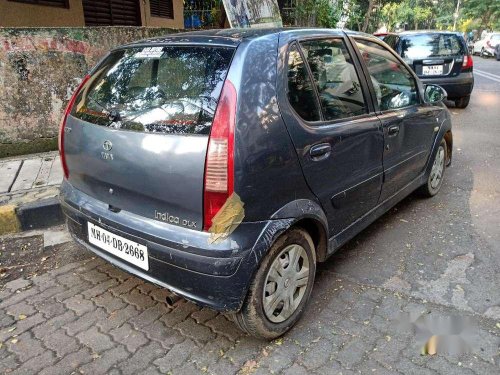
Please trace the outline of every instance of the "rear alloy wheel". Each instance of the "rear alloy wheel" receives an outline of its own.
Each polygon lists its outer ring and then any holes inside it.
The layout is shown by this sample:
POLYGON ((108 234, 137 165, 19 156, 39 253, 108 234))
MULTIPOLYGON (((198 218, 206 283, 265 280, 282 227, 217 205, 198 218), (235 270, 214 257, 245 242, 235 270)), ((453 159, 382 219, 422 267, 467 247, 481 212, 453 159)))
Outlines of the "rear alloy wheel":
POLYGON ((457 108, 459 108, 463 109, 467 107, 470 101, 470 95, 467 96, 459 98, 454 101, 457 108))
POLYGON ((300 318, 309 299, 313 286, 316 267, 316 259, 313 241, 306 231, 299 228, 295 228, 281 236, 271 248, 269 252, 264 258, 250 286, 249 292, 241 311, 235 314, 233 318, 239 328, 251 335, 259 338, 272 339, 280 336, 289 330, 300 318))
POLYGON ((446 141, 443 139, 439 145, 436 154, 434 158, 432 167, 426 183, 419 190, 424 196, 429 197, 435 196, 439 191, 442 185, 445 169, 447 158, 447 148, 446 141))

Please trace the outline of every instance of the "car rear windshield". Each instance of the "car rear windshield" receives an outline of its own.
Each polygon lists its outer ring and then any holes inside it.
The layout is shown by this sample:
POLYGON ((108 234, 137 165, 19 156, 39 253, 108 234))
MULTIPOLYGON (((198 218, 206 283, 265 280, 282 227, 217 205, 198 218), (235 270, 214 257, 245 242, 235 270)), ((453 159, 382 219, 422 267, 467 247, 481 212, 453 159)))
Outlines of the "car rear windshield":
POLYGON ((430 33, 431 34, 408 35, 403 37, 401 44, 402 52, 401 54, 403 58, 411 59, 412 60, 433 57, 438 57, 462 55, 467 54, 458 35, 452 34, 430 33))
POLYGON ((199 46, 163 46, 125 49, 112 52, 97 69, 82 89, 77 97, 71 114, 80 119, 94 124, 112 128, 143 132, 174 134, 208 134, 210 129, 222 87, 235 48, 199 46))

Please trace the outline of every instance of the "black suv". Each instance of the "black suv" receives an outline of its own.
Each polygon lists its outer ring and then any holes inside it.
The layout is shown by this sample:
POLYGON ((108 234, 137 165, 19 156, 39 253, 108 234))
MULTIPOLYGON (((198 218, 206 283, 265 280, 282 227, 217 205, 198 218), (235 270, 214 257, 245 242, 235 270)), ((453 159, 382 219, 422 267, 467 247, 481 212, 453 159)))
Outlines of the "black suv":
POLYGON ((441 31, 410 31, 397 34, 389 34, 383 40, 395 50, 416 73, 423 82, 437 84, 445 89, 449 99, 455 102, 456 107, 461 108, 467 107, 474 84, 472 56, 469 54, 466 42, 460 33, 441 31))
MULTIPOLYGON (((230 313, 240 328, 258 337, 273 338, 285 333, 301 317, 313 287, 317 262, 323 262, 341 246, 415 189, 430 197, 438 193, 443 181, 445 167, 451 160, 452 139, 450 113, 441 103, 445 91, 435 85, 424 86, 398 55, 376 37, 337 30, 311 29, 230 30, 178 34, 142 41, 113 50, 84 80, 69 104, 61 123, 60 148, 65 178, 61 188, 61 200, 70 231, 77 242, 117 266, 203 306, 230 313)), ((176 297, 169 297, 167 303, 174 303, 176 297)))

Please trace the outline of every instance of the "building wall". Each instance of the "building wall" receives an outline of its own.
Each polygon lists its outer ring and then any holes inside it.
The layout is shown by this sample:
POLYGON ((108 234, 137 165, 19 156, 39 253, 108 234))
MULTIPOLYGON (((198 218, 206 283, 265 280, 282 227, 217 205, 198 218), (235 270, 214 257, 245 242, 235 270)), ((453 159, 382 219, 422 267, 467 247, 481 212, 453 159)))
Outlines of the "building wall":
MULTIPOLYGON (((0 0, 0 27, 78 27, 85 26, 83 10, 82 0, 69 0, 69 9, 48 6, 19 3, 6 0, 0 0)), ((173 0, 174 14, 174 19, 151 17, 150 13, 149 0, 139 0, 141 12, 142 25, 150 27, 183 28, 184 23, 183 16, 183 0, 173 0)))
POLYGON ((72 93, 83 77, 110 49, 116 46, 145 38, 175 32, 171 29, 136 27, 81 27, 79 28, 0 28, 0 157, 24 153, 39 152, 57 148, 58 128, 62 113, 72 93))
POLYGON ((84 26, 84 21, 82 0, 69 0, 69 9, 47 6, 13 2, 6 0, 0 0, 0 26, 3 27, 67 27, 84 26))
POLYGON ((142 22, 142 25, 148 27, 166 27, 171 28, 180 29, 184 28, 183 1, 181 0, 173 0, 173 9, 174 19, 169 19, 156 17, 152 17, 149 9, 149 0, 143 0, 145 1, 140 1, 142 22))

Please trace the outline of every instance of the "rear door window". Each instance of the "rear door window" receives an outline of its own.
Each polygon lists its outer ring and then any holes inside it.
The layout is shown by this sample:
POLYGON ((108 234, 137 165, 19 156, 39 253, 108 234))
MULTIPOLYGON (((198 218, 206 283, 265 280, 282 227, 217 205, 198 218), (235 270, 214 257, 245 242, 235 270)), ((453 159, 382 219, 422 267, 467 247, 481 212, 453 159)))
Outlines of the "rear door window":
POLYGON ((401 56, 406 59, 412 60, 423 59, 433 57, 441 57, 463 55, 467 53, 459 37, 454 34, 429 33, 429 34, 410 35, 402 37, 401 44, 401 56))
POLYGON ((166 46, 160 47, 133 48, 115 51, 99 66, 82 90, 76 100, 72 115, 82 120, 98 125, 119 129, 142 132, 177 134, 208 134, 210 129, 222 87, 234 52, 234 48, 199 46, 166 46))
POLYGON ((303 119, 307 121, 320 121, 320 113, 314 90, 305 64, 296 44, 294 44, 289 48, 288 59, 288 99, 290 104, 298 115, 303 119))
POLYGON ((325 40, 314 40, 301 42, 300 44, 309 65, 319 96, 325 121, 334 120, 356 116, 367 113, 367 107, 363 95, 363 91, 354 65, 350 55, 342 39, 329 39, 325 40))

